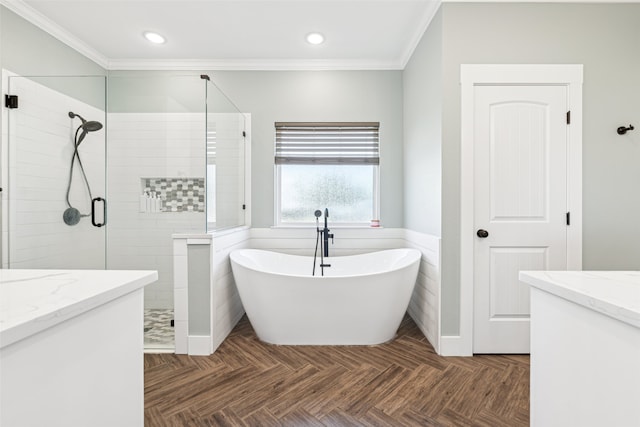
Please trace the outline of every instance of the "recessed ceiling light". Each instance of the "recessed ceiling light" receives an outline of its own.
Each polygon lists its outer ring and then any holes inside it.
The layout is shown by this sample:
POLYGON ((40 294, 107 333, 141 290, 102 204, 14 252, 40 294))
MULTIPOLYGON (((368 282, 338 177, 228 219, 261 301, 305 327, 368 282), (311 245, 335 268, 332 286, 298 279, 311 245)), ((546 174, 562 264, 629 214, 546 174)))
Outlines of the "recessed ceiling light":
POLYGON ((311 33, 307 35, 306 39, 308 43, 316 45, 321 44, 324 42, 324 37, 322 34, 318 33, 311 33))
POLYGON ((157 33, 148 31, 143 33, 144 37, 149 41, 156 44, 161 44, 165 43, 166 39, 161 35, 157 33))

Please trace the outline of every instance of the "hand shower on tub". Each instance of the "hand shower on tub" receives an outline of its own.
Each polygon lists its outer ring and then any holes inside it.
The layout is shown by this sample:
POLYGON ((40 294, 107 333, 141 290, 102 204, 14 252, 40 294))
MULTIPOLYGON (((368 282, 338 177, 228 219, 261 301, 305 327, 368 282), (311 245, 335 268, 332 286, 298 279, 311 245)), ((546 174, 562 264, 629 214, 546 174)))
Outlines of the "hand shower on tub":
POLYGON ((316 210, 314 214, 316 218, 317 233, 316 244, 314 255, 313 269, 312 276, 315 276, 316 258, 317 258, 318 246, 320 241, 320 249, 321 259, 320 263, 321 271, 321 275, 324 276, 324 267, 331 267, 331 264, 324 264, 324 257, 329 257, 328 246, 328 239, 331 238, 333 243, 334 235, 329 233, 328 222, 328 217, 329 215, 328 208, 325 208, 324 217, 324 228, 320 230, 319 223, 319 217, 322 216, 322 212, 320 210, 316 210), (322 240, 319 238, 322 234, 322 240))

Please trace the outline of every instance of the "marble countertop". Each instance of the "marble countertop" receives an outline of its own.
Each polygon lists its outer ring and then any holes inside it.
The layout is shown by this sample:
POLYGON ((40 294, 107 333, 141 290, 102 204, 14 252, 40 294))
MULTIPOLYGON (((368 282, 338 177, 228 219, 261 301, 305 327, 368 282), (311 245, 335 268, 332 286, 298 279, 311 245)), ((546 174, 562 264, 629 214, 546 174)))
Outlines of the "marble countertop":
POLYGON ((107 303, 119 297, 141 288, 157 280, 158 276, 156 271, 79 270, 22 270, 0 269, 0 349, 57 324, 107 303))
POLYGON ((519 276, 520 280, 532 286, 608 316, 636 327, 640 329, 640 271, 522 271, 519 276))

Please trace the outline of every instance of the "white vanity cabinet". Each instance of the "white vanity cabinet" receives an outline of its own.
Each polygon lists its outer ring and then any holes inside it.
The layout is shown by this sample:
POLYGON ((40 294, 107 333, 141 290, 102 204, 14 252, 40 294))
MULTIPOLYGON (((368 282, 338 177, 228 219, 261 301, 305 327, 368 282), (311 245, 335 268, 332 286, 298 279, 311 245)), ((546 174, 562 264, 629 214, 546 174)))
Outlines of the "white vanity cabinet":
POLYGON ((588 427, 625 427, 640 426, 640 272, 539 272, 520 272, 520 280, 531 286, 531 427, 571 426, 588 427))
POLYGON ((143 287, 157 279, 157 271, 0 270, 0 425, 4 427, 56 426, 65 427, 98 426, 140 427, 144 425, 143 308, 143 287))

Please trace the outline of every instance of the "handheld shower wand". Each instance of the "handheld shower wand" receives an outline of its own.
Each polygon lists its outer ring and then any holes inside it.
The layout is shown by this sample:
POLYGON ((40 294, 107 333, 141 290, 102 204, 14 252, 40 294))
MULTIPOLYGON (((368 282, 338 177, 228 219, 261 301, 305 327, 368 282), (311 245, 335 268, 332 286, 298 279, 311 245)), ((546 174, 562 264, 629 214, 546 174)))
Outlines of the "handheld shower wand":
POLYGON ((76 129, 74 141, 74 148, 69 173, 69 179, 66 192, 66 202, 68 207, 63 214, 63 221, 68 225, 75 225, 80 221, 81 217, 86 217, 90 214, 81 214, 78 209, 74 208, 71 204, 69 198, 73 174, 73 170, 76 159, 77 159, 88 193, 90 200, 93 200, 89 183, 83 167, 78 148, 80 144, 89 132, 94 132, 100 130, 103 126, 100 122, 94 121, 87 121, 81 116, 72 112, 67 113, 72 120, 77 117, 81 119, 82 124, 76 129), (78 136, 81 129, 82 133, 78 136))
POLYGON ((329 257, 329 238, 331 238, 333 243, 333 241, 334 235, 329 233, 330 231, 328 227, 328 221, 329 213, 328 208, 325 208, 324 215, 324 228, 322 232, 323 234, 323 245, 324 257, 329 257))
MULTIPOLYGON (((314 213, 316 220, 316 245, 314 253, 314 257, 313 266, 312 276, 315 276, 316 260, 317 259, 318 245, 320 241, 320 234, 321 232, 319 226, 319 218, 322 214, 321 210, 316 210, 314 213)), ((321 248, 321 257, 322 255, 322 246, 321 248)), ((322 260, 321 263, 322 265, 322 260)))

